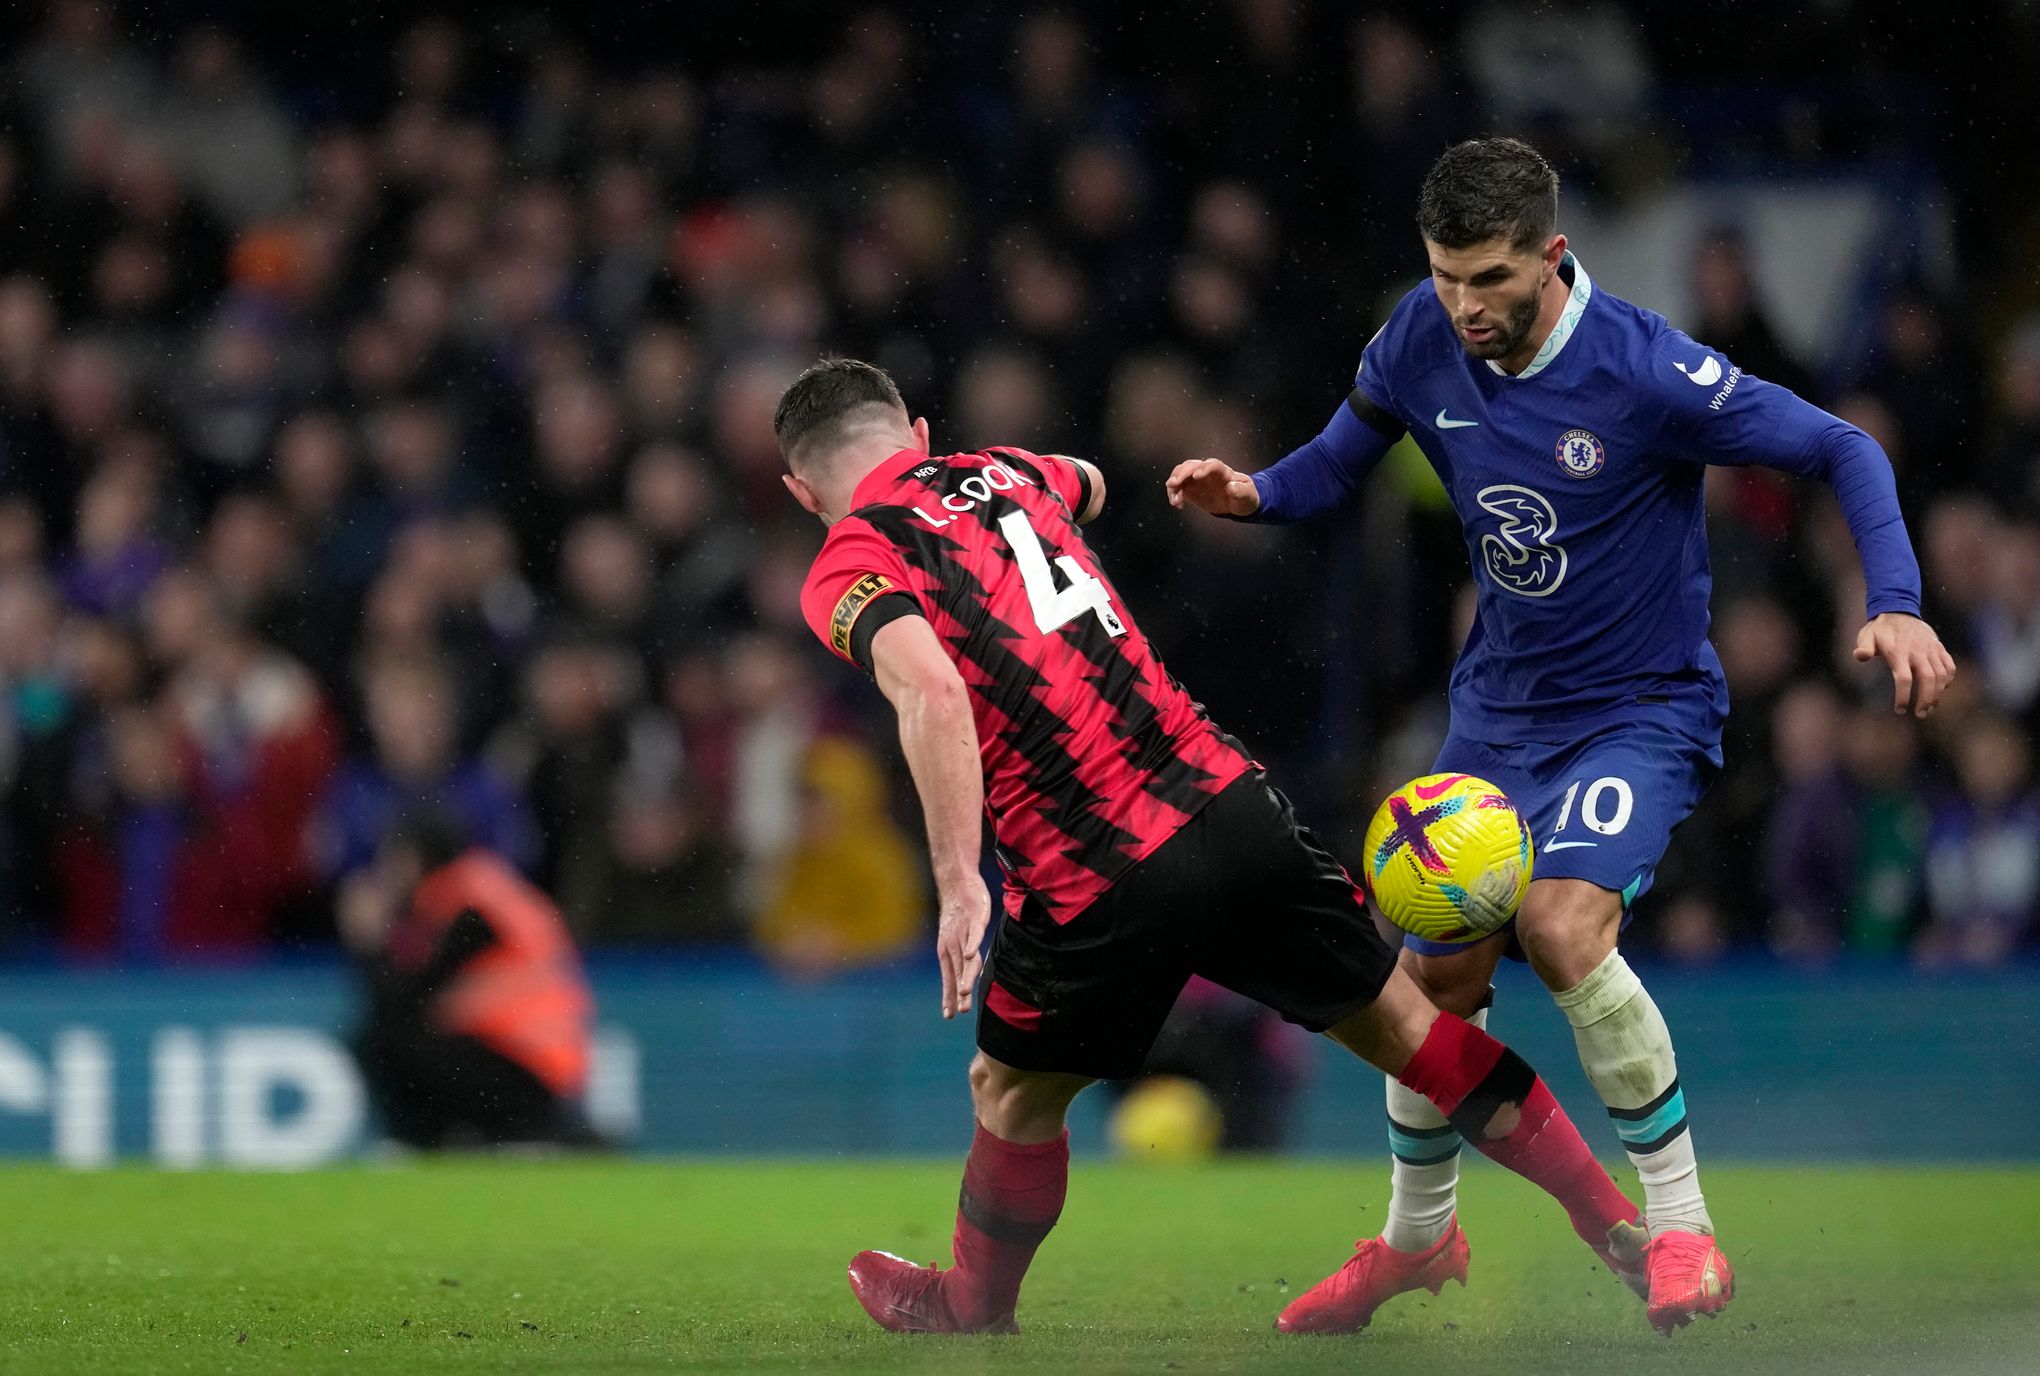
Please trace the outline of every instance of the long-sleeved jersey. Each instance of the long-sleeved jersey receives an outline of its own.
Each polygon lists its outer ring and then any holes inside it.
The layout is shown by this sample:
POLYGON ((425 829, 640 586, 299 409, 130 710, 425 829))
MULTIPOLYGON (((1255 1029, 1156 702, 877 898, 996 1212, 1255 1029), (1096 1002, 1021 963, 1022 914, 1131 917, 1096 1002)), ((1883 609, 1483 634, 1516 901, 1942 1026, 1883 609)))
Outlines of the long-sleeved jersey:
POLYGON ((1560 319, 1529 366, 1515 376, 1467 353, 1429 282, 1410 291, 1364 351, 1353 391, 1322 435, 1255 476, 1260 522, 1296 521, 1332 509, 1350 497, 1390 445, 1407 431, 1431 460, 1460 519, 1478 590, 1478 617, 1452 673, 1450 693, 1454 732, 1489 741, 1573 739, 1616 722, 1647 717, 1716 739, 1728 705, 1722 670, 1708 637, 1710 576, 1703 504, 1706 465, 1761 465, 1827 481, 1837 496, 1860 553, 1868 589, 1866 614, 1920 610, 1920 574, 1903 524, 1889 460, 1867 434, 1781 388, 1756 378, 1646 310, 1599 291, 1569 253, 1560 268, 1571 290, 1560 319))

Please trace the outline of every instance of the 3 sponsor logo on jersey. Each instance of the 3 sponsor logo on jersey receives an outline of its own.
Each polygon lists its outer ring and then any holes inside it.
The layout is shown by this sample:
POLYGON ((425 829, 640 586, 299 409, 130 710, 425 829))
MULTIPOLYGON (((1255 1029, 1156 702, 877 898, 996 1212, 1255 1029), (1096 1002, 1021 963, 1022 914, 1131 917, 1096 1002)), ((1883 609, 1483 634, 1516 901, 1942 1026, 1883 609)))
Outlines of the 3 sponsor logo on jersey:
POLYGON ((1535 490, 1515 484, 1501 484, 1482 489, 1475 495, 1480 507, 1500 520, 1496 531, 1481 536, 1481 552, 1487 572, 1498 587, 1522 597, 1543 598, 1555 592, 1564 581, 1568 563, 1567 551, 1555 539, 1558 533, 1557 515, 1549 499, 1535 490))
POLYGON ((932 528, 941 528, 954 522, 956 517, 990 501, 994 493, 1009 491, 1021 486, 1036 486, 1033 480, 1001 463, 992 462, 986 464, 979 472, 963 479, 955 492, 944 494, 940 499, 940 507, 954 515, 944 517, 930 512, 918 504, 911 508, 912 512, 932 528))
POLYGON ((1556 444, 1556 456, 1561 466, 1568 475, 1577 478, 1590 478, 1604 467, 1606 459, 1605 449, 1598 437, 1588 430, 1577 428, 1564 432, 1556 444))

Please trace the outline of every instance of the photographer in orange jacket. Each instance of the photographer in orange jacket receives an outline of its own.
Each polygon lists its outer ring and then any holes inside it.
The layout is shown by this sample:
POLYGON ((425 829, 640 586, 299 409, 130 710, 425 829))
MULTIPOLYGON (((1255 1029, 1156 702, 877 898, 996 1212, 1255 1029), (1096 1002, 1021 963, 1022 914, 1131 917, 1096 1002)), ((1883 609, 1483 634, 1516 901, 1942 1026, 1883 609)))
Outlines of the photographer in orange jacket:
POLYGON ((592 1001, 574 946, 555 905, 492 851, 468 845, 459 822, 440 813, 409 816, 388 835, 374 865, 346 883, 339 898, 341 938, 360 961, 367 987, 367 1016, 353 1046, 370 1094, 391 1138, 426 1150, 533 1143, 600 1146, 579 1108, 589 1072, 592 1001))

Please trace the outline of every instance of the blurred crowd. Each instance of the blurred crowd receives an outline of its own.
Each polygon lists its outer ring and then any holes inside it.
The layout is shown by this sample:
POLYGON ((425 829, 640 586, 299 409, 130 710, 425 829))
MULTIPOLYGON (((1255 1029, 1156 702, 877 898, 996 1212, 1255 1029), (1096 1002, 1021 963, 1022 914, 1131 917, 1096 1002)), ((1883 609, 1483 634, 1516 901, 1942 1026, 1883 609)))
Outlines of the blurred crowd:
MULTIPOLYGON (((1555 5, 1540 47, 1505 6, 1474 9, 1464 24, 1236 0, 1191 26, 1034 6, 930 25, 911 3, 798 26, 784 54, 739 44, 666 57, 545 26, 413 21, 338 83, 229 26, 141 32, 100 0, 57 0, 16 23, 0 135, 0 903, 7 951, 132 962, 233 958, 333 940, 333 896, 407 810, 441 806, 555 896, 576 936, 594 945, 751 945, 792 972, 816 974, 916 951, 931 919, 913 810, 881 701, 805 632, 796 592, 822 531, 784 497, 769 418, 780 387, 825 349, 890 368, 944 450, 1003 443, 1096 456, 1115 491, 1094 541, 1170 667, 1340 835, 1354 832, 1387 786, 1429 764, 1468 576, 1455 525, 1406 455, 1352 518, 1281 532, 1178 517, 1160 499, 1161 474, 1206 453, 1254 468, 1315 433, 1343 397, 1360 345, 1421 267, 1410 222, 1415 187, 1437 149, 1493 120, 1540 139, 1577 195, 1621 199, 1676 169, 1677 139, 1652 125, 1665 48, 1612 4, 1555 5), (1557 45, 1576 57, 1565 82, 1534 79, 1557 45)), ((2040 316, 1984 320, 1918 282, 1891 284, 1845 377, 1789 352, 1754 289, 1747 241, 1725 222, 1692 262, 1696 336, 1867 428, 1894 457, 1936 624, 1964 665, 1952 702, 1923 728, 1891 713, 1888 689, 1848 659, 1863 601, 1849 536, 1825 496, 1757 471, 1713 475, 1718 640, 1735 699, 1726 772, 1661 873, 1641 935, 1685 959, 1752 944, 1811 960, 1849 951, 1958 963, 1997 960, 2040 940, 2040 805, 2030 755, 2040 716, 2040 316)), ((1745 138, 1786 159, 1882 139, 1883 123, 1819 110, 1745 138)), ((1962 246, 1996 242, 2002 205, 1957 206, 1962 246)))

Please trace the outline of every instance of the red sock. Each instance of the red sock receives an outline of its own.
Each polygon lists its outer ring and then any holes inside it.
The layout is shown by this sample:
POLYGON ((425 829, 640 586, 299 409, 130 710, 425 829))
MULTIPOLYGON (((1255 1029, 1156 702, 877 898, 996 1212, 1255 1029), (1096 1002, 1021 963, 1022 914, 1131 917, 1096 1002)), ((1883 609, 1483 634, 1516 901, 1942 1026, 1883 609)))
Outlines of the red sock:
POLYGON ((1614 1224, 1638 1221, 1639 1212, 1596 1161, 1561 1106, 1528 1064, 1498 1041, 1453 1014, 1442 1013, 1398 1080, 1431 1101, 1478 1151, 1551 1193, 1565 1208, 1578 1235, 1592 1245, 1603 1245, 1614 1224))
POLYGON ((1057 1221, 1065 1200, 1069 1159, 1067 1130, 1048 1142, 1026 1145, 1005 1142, 978 1125, 963 1176, 953 1243, 955 1267, 944 1280, 943 1292, 957 1318, 971 1328, 1011 1317, 1025 1273, 1037 1249, 1057 1221))

